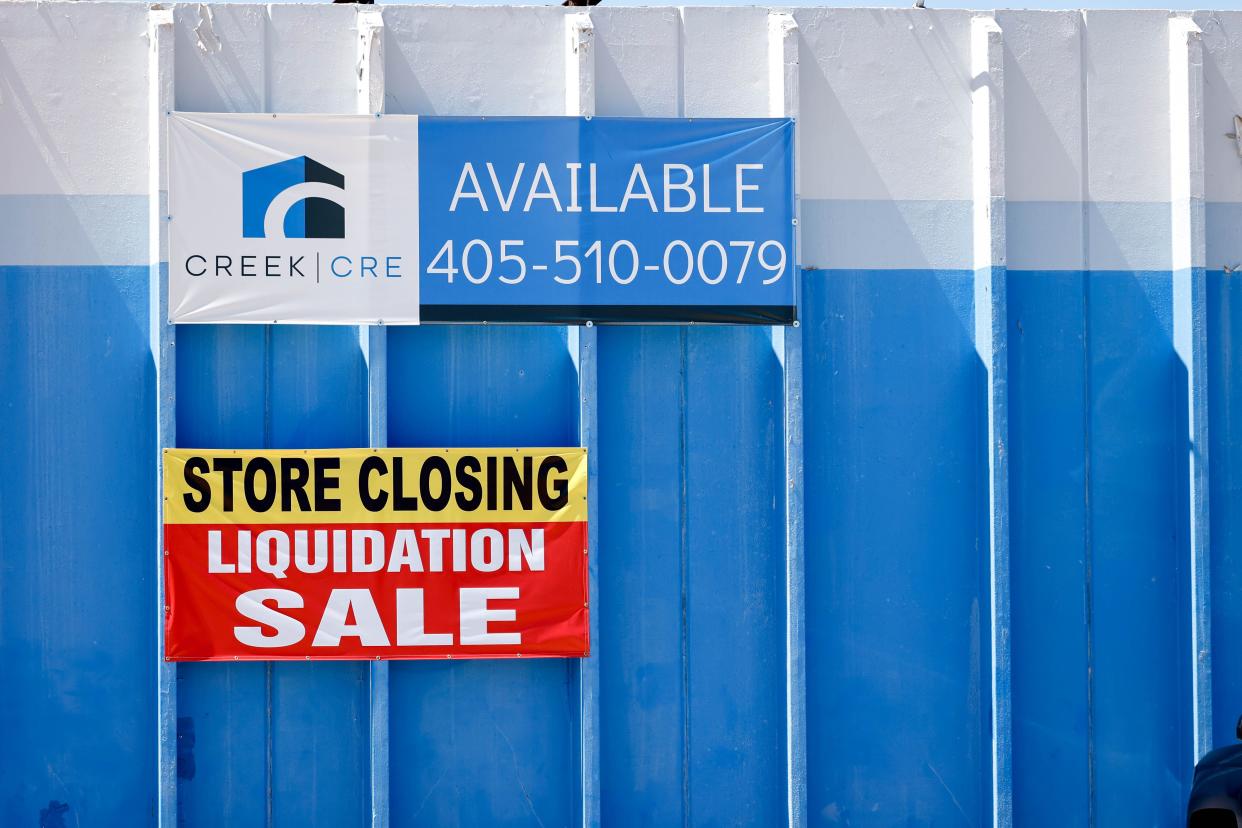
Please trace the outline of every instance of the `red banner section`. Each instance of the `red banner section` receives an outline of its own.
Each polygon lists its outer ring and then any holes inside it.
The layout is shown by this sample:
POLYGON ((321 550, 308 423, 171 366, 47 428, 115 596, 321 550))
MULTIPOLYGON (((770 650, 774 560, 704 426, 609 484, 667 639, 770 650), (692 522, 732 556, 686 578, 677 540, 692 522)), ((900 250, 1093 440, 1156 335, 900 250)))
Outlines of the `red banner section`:
MULTIPOLYGON (((401 521, 388 502, 368 522, 330 522, 331 508, 315 510, 309 497, 299 518, 296 508, 280 512, 280 498, 272 498, 271 512, 263 522, 253 505, 265 502, 261 484, 248 507, 240 490, 225 509, 226 481, 231 474, 241 489, 243 470, 234 458, 221 465, 226 475, 212 480, 213 454, 229 458, 263 456, 278 470, 278 452, 186 452, 166 463, 166 658, 173 660, 383 659, 584 656, 588 654, 587 524, 585 518, 585 479, 577 480, 578 457, 565 457, 566 496, 543 505, 533 495, 526 510, 520 491, 488 521, 485 507, 472 514, 459 503, 420 520, 401 521), (523 510, 539 520, 513 520, 523 510), (179 496, 183 507, 169 505, 179 496)), ((345 494, 337 512, 354 519, 360 511, 345 494)), ((416 467, 424 451, 392 451, 416 467)), ((333 480, 334 494, 351 491, 347 480, 333 480)), ((545 490, 553 492, 557 468, 545 475, 545 490)), ((486 455, 504 450, 479 450, 479 469, 487 468, 486 455)), ((296 453, 309 466, 318 452, 296 453)), ((374 479, 364 474, 363 495, 374 479)), ((413 497, 404 504, 416 512, 413 497)))

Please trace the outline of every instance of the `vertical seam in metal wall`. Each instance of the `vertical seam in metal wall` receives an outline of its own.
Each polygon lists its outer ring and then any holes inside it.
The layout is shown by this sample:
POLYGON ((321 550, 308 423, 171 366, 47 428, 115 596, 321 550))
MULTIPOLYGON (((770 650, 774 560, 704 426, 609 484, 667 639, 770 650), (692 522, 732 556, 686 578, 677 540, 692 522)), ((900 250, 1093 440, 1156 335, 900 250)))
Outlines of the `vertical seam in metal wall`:
POLYGON ((168 117, 174 105, 174 52, 175 43, 173 11, 167 9, 153 9, 147 12, 148 58, 148 223, 149 233, 148 338, 154 364, 156 421, 155 486, 156 644, 157 824, 162 828, 173 828, 177 823, 177 666, 165 658, 164 626, 167 614, 164 577, 163 490, 163 449, 176 445, 175 390, 175 327, 168 322, 168 287, 166 262, 168 225, 166 166, 168 117))
POLYGON ((1088 796, 1087 810, 1089 826, 1095 826, 1096 790, 1094 670, 1092 509, 1092 374, 1090 313, 1091 281, 1089 206, 1089 125, 1088 82, 1084 64, 1085 56, 1086 15, 1078 11, 1079 25, 1080 123, 1081 135, 1081 182, 1080 201, 1082 237, 1081 259, 1083 284, 1083 371, 1084 519, 1084 599, 1086 650, 1086 685, 1088 796))
MULTIPOLYGON (((367 664, 368 756, 368 796, 371 828, 387 828, 390 820, 390 665, 389 661, 373 660, 367 664)), ((386 94, 384 54, 385 30, 381 7, 358 6, 355 19, 355 110, 358 115, 379 117, 383 113, 386 94)), ((357 329, 366 372, 366 428, 368 445, 373 448, 388 448, 388 330, 381 325, 362 325, 357 329)))
POLYGON ((264 448, 271 448, 272 422, 271 392, 272 354, 272 338, 273 326, 264 324, 263 329, 263 430, 262 439, 264 448))
POLYGON ((677 7, 675 17, 677 28, 677 48, 676 52, 677 62, 676 80, 678 84, 677 93, 677 117, 685 117, 685 60, 686 38, 684 18, 684 7, 677 7))
POLYGON ((681 606, 681 622, 680 626, 682 681, 681 699, 682 711, 682 774, 683 826, 691 826, 690 765, 691 741, 691 728, 689 631, 688 530, 688 439, 687 435, 688 401, 688 326, 680 326, 679 331, 680 361, 679 442, 681 477, 679 490, 681 606))
MULTIPOLYGON (((274 743, 272 675, 274 664, 270 661, 264 661, 265 720, 265 823, 268 828, 273 827, 273 781, 274 761, 273 757, 274 743)), ((263 435, 262 440, 263 448, 271 448, 271 382, 272 362, 271 343, 273 325, 263 325, 263 435)), ((238 665, 234 663, 233 668, 237 669, 238 665)))
POLYGON ((1202 32, 1192 17, 1177 15, 1168 19, 1170 112, 1171 212, 1174 347, 1186 370, 1186 409, 1181 413, 1187 417, 1186 448, 1188 465, 1186 526, 1189 570, 1186 585, 1189 598, 1191 743, 1192 760, 1196 760, 1210 749, 1213 737, 1211 650, 1211 574, 1208 388, 1206 323, 1207 309, 1204 226, 1203 87, 1202 32))
MULTIPOLYGON (((770 328, 773 345, 778 351, 782 368, 784 421, 783 426, 785 564, 786 728, 786 818, 791 828, 798 828, 807 824, 806 693, 805 668, 805 574, 802 334, 797 317, 791 326, 770 328)), ((798 22, 787 12, 769 12, 768 19, 769 116, 794 119, 791 153, 794 159, 795 239, 791 277, 799 280, 800 205, 797 164, 800 66, 798 22)), ((801 286, 795 281, 796 317, 800 315, 801 286)))
MULTIPOLYGON (((274 825, 273 806, 273 770, 274 766, 273 745, 274 738, 273 731, 273 688, 272 661, 265 661, 265 775, 266 779, 265 790, 265 825, 270 828, 274 825)), ((234 669, 239 666, 234 664, 234 669)))
POLYGON ((266 113, 271 112, 272 90, 272 75, 271 14, 272 6, 268 4, 263 7, 262 26, 263 49, 262 54, 263 63, 262 67, 263 75, 263 94, 262 107, 257 111, 266 113))
POLYGON ((1092 520, 1091 477, 1092 473, 1091 450, 1090 396, 1091 392, 1090 339, 1090 280, 1084 272, 1083 296, 1084 400, 1083 429, 1084 469, 1084 600, 1086 659, 1086 688, 1088 797, 1087 810, 1089 826, 1095 826, 1095 806, 1096 790, 1094 728, 1094 674, 1092 520))
MULTIPOLYGON (((687 495, 688 475, 687 423, 688 407, 688 326, 679 326, 678 342, 680 353, 679 412, 679 450, 680 456, 679 521, 680 536, 679 543, 681 588, 681 659, 682 677, 681 700, 682 724, 682 826, 691 826, 690 767, 691 712, 688 637, 688 499, 687 495)), ((685 118, 686 106, 685 54, 686 50, 685 11, 684 6, 676 9, 678 36, 677 55, 678 115, 685 118)))
POLYGON ((1187 35, 1187 70, 1190 75, 1190 91, 1194 96, 1190 108, 1191 171, 1198 177, 1189 205, 1193 259, 1189 271, 1191 282, 1191 330, 1194 379, 1191 398, 1194 408, 1192 421, 1195 470, 1196 502, 1191 504, 1195 518, 1193 583, 1195 620, 1192 627, 1195 646, 1192 656, 1196 671, 1193 677, 1195 701, 1195 761, 1212 748, 1213 740, 1212 626, 1210 440, 1207 322, 1208 302, 1206 279, 1206 221, 1203 184, 1206 173, 1203 146, 1203 33, 1193 21, 1187 35))
MULTIPOLYGON (((589 323, 566 328, 567 340, 577 370, 578 388, 578 442, 587 451, 588 491, 587 573, 588 577, 587 607, 589 623, 589 656, 577 660, 579 725, 579 801, 582 828, 591 828, 600 824, 600 787, 601 779, 599 685, 599 594, 597 554, 599 547, 598 472, 598 331, 589 323)), ((595 113, 594 29, 589 12, 575 12, 565 16, 565 107, 567 116, 592 117, 595 113)))
MULTIPOLYGON (((272 662, 264 663, 265 679, 265 825, 270 828, 274 825, 273 800, 274 787, 273 780, 273 741, 272 662)), ((271 448, 271 361, 272 325, 263 325, 263 448, 271 448)), ((262 19, 263 55, 263 112, 270 112, 272 100, 272 64, 271 5, 264 7, 262 19)))
POLYGON ((986 464, 986 587, 988 596, 989 704, 988 711, 991 821, 998 828, 1008 828, 1012 823, 1012 687, 1010 665, 1010 573, 1008 429, 1008 337, 1006 205, 1005 196, 1003 34, 993 17, 977 17, 971 22, 971 71, 976 81, 972 93, 972 143, 973 306, 975 354, 985 368, 985 417, 982 423, 985 451, 980 461, 986 464))

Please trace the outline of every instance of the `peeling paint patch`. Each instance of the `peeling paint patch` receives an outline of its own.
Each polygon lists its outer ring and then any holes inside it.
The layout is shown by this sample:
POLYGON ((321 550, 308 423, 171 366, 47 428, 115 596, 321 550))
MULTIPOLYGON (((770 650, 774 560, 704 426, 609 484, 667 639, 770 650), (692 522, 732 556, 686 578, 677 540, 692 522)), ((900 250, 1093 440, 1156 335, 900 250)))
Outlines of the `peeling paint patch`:
POLYGON ((51 800, 46 808, 40 810, 39 821, 39 828, 65 828, 65 819, 64 815, 69 811, 70 807, 68 803, 63 803, 56 800, 51 800))
POLYGON ((212 54, 220 52, 222 48, 221 41, 214 31, 214 16, 210 6, 201 3, 198 7, 199 15, 199 20, 194 29, 198 49, 204 54, 212 54))
POLYGON ((177 717, 177 778, 191 780, 195 777, 196 770, 194 750, 196 741, 193 717, 177 717))

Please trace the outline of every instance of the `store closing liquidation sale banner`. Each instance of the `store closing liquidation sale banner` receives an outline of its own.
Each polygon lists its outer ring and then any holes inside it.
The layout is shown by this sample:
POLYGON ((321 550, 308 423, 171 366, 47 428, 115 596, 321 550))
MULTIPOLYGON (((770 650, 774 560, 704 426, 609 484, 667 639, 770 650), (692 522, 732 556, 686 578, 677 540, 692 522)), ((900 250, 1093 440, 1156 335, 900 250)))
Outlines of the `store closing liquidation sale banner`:
POLYGON ((371 449, 258 451, 170 449, 164 453, 164 523, 166 594, 166 657, 170 660, 381 659, 583 656, 588 653, 586 452, 582 449, 509 448, 505 449, 371 449))

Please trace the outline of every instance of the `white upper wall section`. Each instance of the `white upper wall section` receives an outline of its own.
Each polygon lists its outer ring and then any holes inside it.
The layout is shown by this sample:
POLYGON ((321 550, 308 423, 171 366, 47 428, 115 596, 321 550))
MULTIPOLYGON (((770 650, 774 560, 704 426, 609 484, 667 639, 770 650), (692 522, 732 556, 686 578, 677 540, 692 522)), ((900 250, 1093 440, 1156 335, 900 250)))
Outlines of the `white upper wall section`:
POLYGON ((204 5, 176 5, 175 10, 175 106, 180 111, 322 113, 353 112, 355 83, 347 68, 355 62, 355 6, 329 4, 320 6, 282 5, 261 6, 226 4, 204 5))
POLYGON ((1169 199, 1170 183, 1169 139, 1168 14, 1158 11, 1092 11, 1084 13, 1082 27, 1085 116, 1086 153, 1087 199, 1108 202, 1164 202, 1169 199))
POLYGON ((1082 15, 1074 12, 1054 12, 1039 14, 1001 11, 995 17, 1002 30, 1004 43, 1006 196, 1014 200, 1053 201, 1077 201, 1083 197, 1083 148, 1082 15), (1021 163, 1023 157, 1036 163, 1021 163))
POLYGON ((928 200, 962 200, 971 198, 970 71, 969 33, 971 13, 962 11, 851 9, 805 9, 794 12, 803 39, 800 60, 801 182, 804 199, 928 200))
POLYGON ((1048 201, 1167 201, 1169 196, 1168 105, 1168 13, 1143 11, 1121 12, 1098 11, 1037 13, 1001 11, 996 15, 1005 43, 1005 95, 1007 195, 1011 200, 1048 201))
POLYGON ((1199 12, 1192 17, 1203 32, 1204 54, 1204 125, 1205 194, 1208 201, 1242 203, 1242 161, 1237 140, 1226 136, 1235 132, 1234 117, 1242 115, 1242 12, 1199 12))
POLYGON ((427 7, 397 5, 384 7, 386 108, 389 113, 439 115, 565 115, 565 53, 564 10, 560 7, 427 7))
POLYGON ((679 10, 675 8, 615 8, 600 6, 589 11, 595 30, 596 113, 602 116, 677 117, 681 116, 684 81, 681 71, 681 52, 682 26, 679 10))
MULTIPOLYGON (((803 263, 818 268, 971 268, 971 96, 970 43, 972 12, 907 9, 832 9, 794 8, 799 48, 799 158, 803 263)), ((1163 12, 1002 12, 995 13, 1004 43, 1005 194, 1008 200, 1008 258, 1011 268, 1166 268, 1170 246, 1169 15, 1163 12)), ((130 217, 147 211, 147 6, 138 3, 0 2, 0 212, 0 263, 142 263, 146 228, 130 217), (74 232, 51 232, 68 221, 74 232)), ((567 64, 566 8, 378 6, 383 16, 387 112, 437 115, 565 115, 567 64)), ((356 105, 357 6, 315 5, 175 4, 175 107, 188 111, 353 112, 356 105)), ((594 29, 595 104, 598 115, 664 117, 761 116, 769 112, 769 10, 761 8, 604 7, 589 10, 594 29)), ((1203 30, 1204 118, 1209 268, 1242 259, 1242 158, 1230 133, 1242 108, 1242 12, 1200 12, 1193 17, 1203 30)))
POLYGON ((146 5, 131 3, 0 3, 0 194, 140 195, 146 192, 147 146, 147 98, 146 5))
POLYGON ((769 109, 768 48, 768 10, 754 7, 723 8, 686 7, 682 10, 684 117, 767 117, 769 109))

